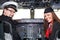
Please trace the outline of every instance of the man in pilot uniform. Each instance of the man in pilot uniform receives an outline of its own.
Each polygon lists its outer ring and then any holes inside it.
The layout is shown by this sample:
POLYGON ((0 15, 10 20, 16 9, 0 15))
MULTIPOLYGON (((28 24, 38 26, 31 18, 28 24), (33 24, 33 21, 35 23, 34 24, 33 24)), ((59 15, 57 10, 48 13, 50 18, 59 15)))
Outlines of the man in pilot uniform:
POLYGON ((8 40, 8 33, 9 34, 10 33, 12 33, 13 37, 12 35, 12 39, 9 39, 10 40, 14 39, 12 40, 20 40, 20 38, 16 31, 16 26, 17 22, 13 20, 12 21, 12 17, 13 17, 15 12, 17 12, 18 4, 17 3, 12 1, 7 1, 9 2, 6 2, 2 4, 3 12, 1 16, 0 17, 0 21, 3 22, 3 29, 4 33, 5 37, 4 35, 5 40, 6 40, 6 36, 8 40), (11 28, 9 26, 10 24, 11 28), (9 24, 9 25, 8 26, 8 24, 9 24))

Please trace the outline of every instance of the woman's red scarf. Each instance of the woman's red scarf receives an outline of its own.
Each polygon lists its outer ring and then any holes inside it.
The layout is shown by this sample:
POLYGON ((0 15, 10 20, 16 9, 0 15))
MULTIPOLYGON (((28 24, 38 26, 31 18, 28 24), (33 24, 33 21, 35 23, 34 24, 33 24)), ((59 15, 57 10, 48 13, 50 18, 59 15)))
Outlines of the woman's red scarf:
POLYGON ((47 29, 45 34, 46 38, 50 38, 49 37, 52 32, 52 28, 49 24, 49 27, 47 29))

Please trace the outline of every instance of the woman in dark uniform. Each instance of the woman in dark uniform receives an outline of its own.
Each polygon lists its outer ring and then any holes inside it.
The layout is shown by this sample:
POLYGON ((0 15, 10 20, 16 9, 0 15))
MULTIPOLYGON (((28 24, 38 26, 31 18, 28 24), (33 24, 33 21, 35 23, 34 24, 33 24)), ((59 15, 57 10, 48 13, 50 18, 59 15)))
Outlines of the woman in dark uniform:
POLYGON ((59 29, 60 31, 60 20, 59 19, 51 7, 49 7, 45 9, 44 14, 44 20, 45 32, 45 38, 48 40, 56 40, 56 34, 59 29))

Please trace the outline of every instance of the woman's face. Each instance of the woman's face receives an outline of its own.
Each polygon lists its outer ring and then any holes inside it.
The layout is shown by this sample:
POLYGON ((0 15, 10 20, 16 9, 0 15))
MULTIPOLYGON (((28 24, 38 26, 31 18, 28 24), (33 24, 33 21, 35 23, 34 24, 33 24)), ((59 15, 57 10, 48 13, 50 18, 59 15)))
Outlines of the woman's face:
POLYGON ((52 13, 50 11, 49 13, 45 13, 44 15, 44 19, 49 23, 53 21, 52 13))

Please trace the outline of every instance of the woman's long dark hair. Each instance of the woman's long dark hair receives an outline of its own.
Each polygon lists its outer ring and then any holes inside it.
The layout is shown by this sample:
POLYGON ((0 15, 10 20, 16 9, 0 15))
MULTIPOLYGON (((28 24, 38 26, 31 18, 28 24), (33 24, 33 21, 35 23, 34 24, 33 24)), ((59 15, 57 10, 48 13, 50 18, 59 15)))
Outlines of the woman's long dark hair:
MULTIPOLYGON (((60 20, 55 13, 56 12, 50 12, 52 13, 53 21, 54 22, 55 21, 60 22, 60 20)), ((44 19, 44 29, 46 30, 48 26, 48 22, 44 19)))

